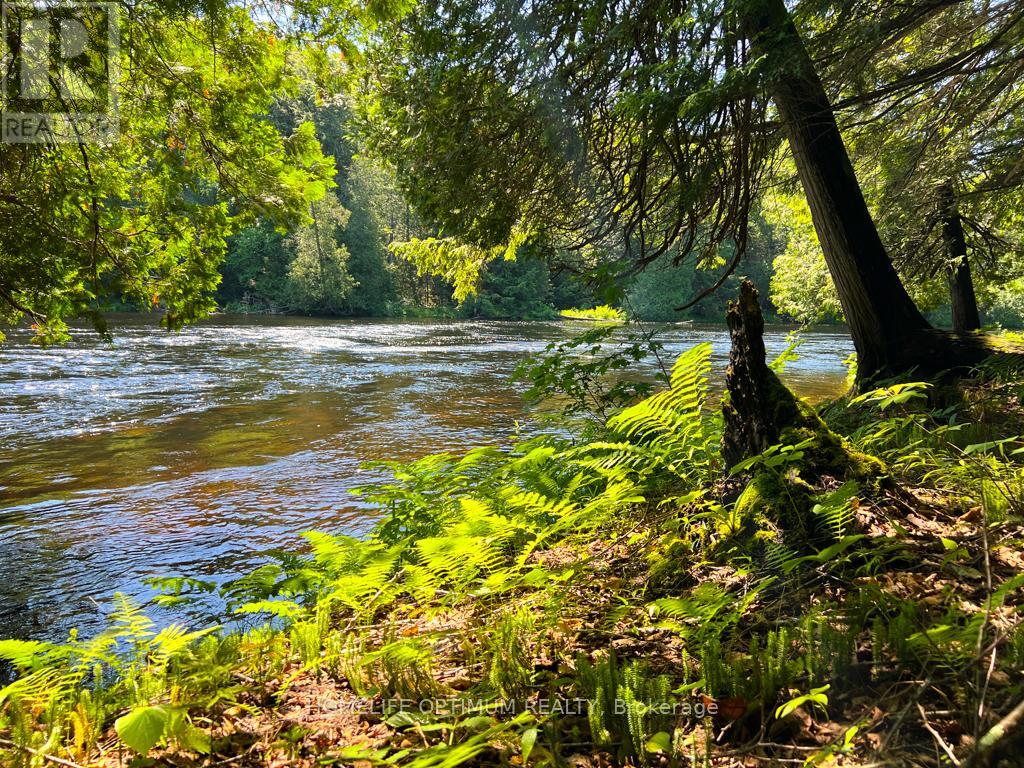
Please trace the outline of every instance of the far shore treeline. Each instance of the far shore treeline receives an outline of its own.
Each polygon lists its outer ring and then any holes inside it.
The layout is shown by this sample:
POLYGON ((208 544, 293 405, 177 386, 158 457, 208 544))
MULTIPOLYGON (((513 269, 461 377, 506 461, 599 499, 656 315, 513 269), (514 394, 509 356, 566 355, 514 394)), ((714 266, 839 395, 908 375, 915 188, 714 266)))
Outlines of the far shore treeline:
MULTIPOLYGON (((685 310, 680 307, 718 283, 730 254, 725 246, 718 263, 698 267, 692 259, 675 264, 669 253, 626 281, 601 284, 577 255, 531 246, 519 247, 515 260, 497 259, 484 265, 474 292, 459 303, 453 296, 453 283, 433 274, 421 272, 413 261, 392 252, 391 245, 438 234, 418 217, 403 197, 393 171, 380 161, 358 154, 354 108, 347 98, 339 96, 324 103, 313 98, 311 89, 306 96, 276 100, 272 120, 283 136, 291 135, 303 121, 312 123, 325 154, 333 156, 336 164, 335 188, 310 208, 312 223, 284 234, 268 219, 259 220, 229 239, 216 296, 218 307, 227 312, 308 315, 326 317, 447 317, 497 319, 551 319, 566 309, 589 309, 609 302, 637 320, 661 322, 684 321, 723 322, 727 297, 734 295, 743 278, 751 279, 765 299, 767 317, 775 321, 820 324, 841 323, 843 318, 805 203, 798 195, 776 193, 767 197, 754 217, 743 261, 715 293, 685 310), (321 253, 317 249, 326 237, 332 244, 321 253)), ((1024 324, 1024 279, 1005 281, 1006 268, 974 274, 983 323, 1017 329, 1024 324)), ((936 325, 949 327, 952 313, 944 274, 912 281, 919 306, 936 325)))
MULTIPOLYGON (((392 244, 436 235, 406 203, 391 168, 358 152, 353 106, 342 96, 320 104, 310 96, 277 101, 272 114, 275 126, 286 137, 303 121, 312 121, 324 151, 336 159, 336 188, 310 209, 313 222, 287 234, 277 230, 271 220, 260 220, 229 239, 216 296, 219 309, 229 312, 344 317, 441 317, 524 320, 552 319, 567 309, 589 309, 609 302, 637 320, 723 322, 727 297, 734 295, 743 278, 751 279, 765 299, 766 314, 773 321, 821 324, 841 323, 843 319, 806 206, 800 196, 777 194, 768 197, 756 215, 742 263, 714 294, 686 309, 679 307, 718 283, 729 255, 724 247, 720 263, 698 267, 692 259, 674 265, 670 253, 627 280, 604 286, 567 252, 553 254, 535 246, 519 247, 515 260, 497 259, 484 265, 474 292, 459 303, 453 296, 453 283, 433 274, 420 272, 414 262, 391 251, 392 244), (326 255, 317 252, 316 230, 332 241, 326 255)), ((1004 281, 1004 272, 986 274, 984 270, 974 276, 984 324, 1012 328, 1024 326, 1024 279, 1004 281)), ((944 274, 913 282, 918 305, 936 325, 950 327, 951 309, 944 274)))

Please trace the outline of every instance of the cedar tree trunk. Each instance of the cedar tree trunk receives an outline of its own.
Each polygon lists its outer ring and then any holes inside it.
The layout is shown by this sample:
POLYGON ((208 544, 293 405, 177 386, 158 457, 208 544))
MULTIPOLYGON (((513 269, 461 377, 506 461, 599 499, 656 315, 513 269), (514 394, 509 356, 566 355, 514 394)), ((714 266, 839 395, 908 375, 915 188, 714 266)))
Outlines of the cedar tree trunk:
POLYGON ((952 309, 952 323, 954 331, 963 332, 975 331, 982 328, 967 253, 966 240, 961 217, 956 204, 955 195, 951 184, 944 184, 940 190, 940 211, 942 226, 942 236, 948 261, 947 276, 952 309))
MULTIPOLYGON (((932 330, 913 302, 898 277, 869 212, 825 90, 783 0, 748 0, 741 24, 756 53, 763 57, 762 64, 768 90, 779 112, 824 254, 856 347, 859 379, 898 373, 922 364, 918 337, 932 330)), ((954 346, 948 338, 930 339, 931 352, 954 346)))

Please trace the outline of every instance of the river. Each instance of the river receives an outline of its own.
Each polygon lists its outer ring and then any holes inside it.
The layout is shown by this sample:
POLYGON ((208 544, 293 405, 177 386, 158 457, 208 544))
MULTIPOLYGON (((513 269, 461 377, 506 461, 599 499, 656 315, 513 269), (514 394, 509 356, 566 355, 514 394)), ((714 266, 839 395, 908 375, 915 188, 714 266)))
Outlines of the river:
MULTIPOLYGON (((73 344, 45 349, 29 344, 29 331, 14 329, 0 350, 0 637, 60 639, 74 626, 89 634, 101 626, 115 590, 146 600, 145 577, 185 574, 218 580, 237 575, 265 561, 272 550, 300 546, 299 534, 311 528, 360 535, 372 524, 372 513, 348 492, 370 478, 360 465, 370 459, 403 459, 506 441, 530 413, 511 374, 522 357, 587 326, 567 322, 395 321, 334 321, 223 315, 175 334, 156 329, 151 318, 120 316, 113 319, 114 343, 105 343, 85 329, 75 330, 73 344)), ((841 330, 808 332, 798 360, 789 365, 784 378, 799 394, 817 399, 842 391, 851 341, 841 330)), ((719 326, 675 325, 660 337, 671 354, 708 339, 715 348, 716 380, 720 380, 728 350, 728 333, 719 326)), ((770 329, 765 336, 770 358, 785 346, 785 329, 770 329)))

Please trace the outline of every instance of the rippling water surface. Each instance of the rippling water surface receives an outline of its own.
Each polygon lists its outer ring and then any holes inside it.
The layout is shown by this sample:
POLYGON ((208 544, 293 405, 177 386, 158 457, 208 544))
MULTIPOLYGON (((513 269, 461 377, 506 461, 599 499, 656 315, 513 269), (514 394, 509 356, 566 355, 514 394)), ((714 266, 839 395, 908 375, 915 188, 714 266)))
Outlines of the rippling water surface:
MULTIPOLYGON (((83 329, 67 347, 43 349, 28 344, 29 333, 15 330, 0 351, 0 636, 57 638, 74 626, 93 632, 102 622, 111 593, 120 590, 144 599, 148 593, 140 582, 148 576, 185 574, 218 579, 238 574, 266 560, 272 550, 297 546, 299 533, 313 528, 359 535, 372 523, 372 515, 348 491, 371 478, 359 465, 369 459, 407 459, 442 450, 456 451, 506 440, 530 413, 511 374, 522 357, 585 327, 571 323, 337 321, 223 316, 173 335, 153 327, 151 318, 122 317, 114 321, 115 343, 104 343, 83 329)), ((841 362, 853 350, 847 335, 837 332, 812 332, 785 377, 800 394, 820 398, 841 391, 845 374, 841 362)), ((701 341, 712 340, 719 372, 724 367, 729 338, 724 328, 677 325, 663 335, 670 353, 701 341)), ((786 346, 782 330, 767 333, 769 357, 786 346)))

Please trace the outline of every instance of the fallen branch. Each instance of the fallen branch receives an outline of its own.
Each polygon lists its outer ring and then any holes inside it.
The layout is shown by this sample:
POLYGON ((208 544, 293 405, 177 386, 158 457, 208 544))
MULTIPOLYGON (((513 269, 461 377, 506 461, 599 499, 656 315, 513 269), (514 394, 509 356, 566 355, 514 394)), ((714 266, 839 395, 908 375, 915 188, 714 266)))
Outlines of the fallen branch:
POLYGON ((987 764, 988 758, 994 749, 1008 736, 1018 729, 1024 719, 1024 699, 1020 703, 982 736, 978 743, 974 752, 966 763, 967 768, 987 764))
POLYGON ((917 703, 917 708, 920 714, 924 728, 932 735, 937 744, 946 754, 955 766, 960 766, 961 763, 951 748, 937 731, 932 727, 927 718, 926 712, 921 704, 917 703))
POLYGON ((84 768, 84 766, 62 758, 47 754, 35 749, 22 745, 16 743, 7 739, 0 738, 0 745, 9 747, 23 751, 41 758, 46 761, 69 768, 84 768))

